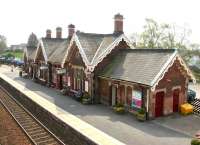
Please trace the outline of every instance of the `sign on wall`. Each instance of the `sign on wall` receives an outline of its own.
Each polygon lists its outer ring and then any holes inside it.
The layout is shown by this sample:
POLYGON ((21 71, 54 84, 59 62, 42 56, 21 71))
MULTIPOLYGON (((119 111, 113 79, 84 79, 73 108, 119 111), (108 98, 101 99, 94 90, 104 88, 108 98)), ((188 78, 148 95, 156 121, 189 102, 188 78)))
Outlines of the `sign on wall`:
POLYGON ((142 102, 142 92, 137 90, 133 90, 132 93, 132 98, 131 107, 141 108, 142 102))
POLYGON ((66 69, 57 69, 56 72, 58 74, 66 74, 66 69))
POLYGON ((88 92, 88 81, 85 81, 85 91, 88 92))

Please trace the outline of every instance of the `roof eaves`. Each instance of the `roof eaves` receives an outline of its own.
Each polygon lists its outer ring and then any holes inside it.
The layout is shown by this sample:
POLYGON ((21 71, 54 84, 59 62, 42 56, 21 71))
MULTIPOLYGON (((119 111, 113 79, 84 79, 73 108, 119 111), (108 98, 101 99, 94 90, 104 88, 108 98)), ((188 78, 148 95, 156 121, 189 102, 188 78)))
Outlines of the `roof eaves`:
POLYGON ((45 60, 45 63, 47 63, 47 59, 48 61, 46 53, 42 39, 40 39, 40 40, 37 47, 36 52, 34 59, 34 63, 35 61, 40 47, 41 45, 43 55, 45 60))
POLYGON ((155 87, 159 81, 160 80, 163 78, 165 73, 172 64, 173 66, 173 63, 176 58, 177 54, 177 50, 174 51, 174 52, 166 62, 163 66, 159 72, 154 78, 151 82, 152 90, 156 89, 155 88, 155 87))
POLYGON ((91 70, 93 71, 95 67, 96 67, 98 63, 100 63, 103 59, 104 58, 113 50, 115 46, 117 46, 122 39, 124 39, 124 41, 126 41, 128 45, 129 45, 131 49, 134 49, 135 48, 131 43, 129 39, 123 34, 122 34, 117 38, 116 39, 116 40, 108 46, 105 50, 106 51, 104 51, 100 54, 98 58, 94 58, 91 63, 92 64, 91 67, 92 67, 91 70))

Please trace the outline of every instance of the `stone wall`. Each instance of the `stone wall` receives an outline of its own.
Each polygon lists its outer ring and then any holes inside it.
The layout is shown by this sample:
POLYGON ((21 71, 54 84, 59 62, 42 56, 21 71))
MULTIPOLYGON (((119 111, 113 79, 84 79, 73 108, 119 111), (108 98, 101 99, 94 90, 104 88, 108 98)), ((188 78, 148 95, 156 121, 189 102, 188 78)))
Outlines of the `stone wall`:
POLYGON ((96 143, 95 143, 85 136, 77 131, 73 128, 67 124, 63 122, 57 118, 52 114, 46 110, 41 106, 38 104, 37 104, 30 99, 22 93, 12 86, 7 82, 0 78, 0 84, 17 100, 28 110, 50 130, 66 144, 69 145, 96 145, 96 143))

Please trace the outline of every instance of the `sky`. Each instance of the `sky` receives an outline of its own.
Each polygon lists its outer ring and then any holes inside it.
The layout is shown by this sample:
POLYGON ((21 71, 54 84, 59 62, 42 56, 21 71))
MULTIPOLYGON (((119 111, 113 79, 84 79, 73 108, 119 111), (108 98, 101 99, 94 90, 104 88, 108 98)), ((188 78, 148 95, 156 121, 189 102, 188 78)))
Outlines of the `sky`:
POLYGON ((90 33, 112 33, 114 28, 113 21, 114 14, 121 13, 124 17, 124 32, 128 35, 141 32, 145 23, 145 18, 152 18, 159 22, 164 23, 177 24, 175 25, 186 27, 191 29, 192 33, 189 38, 193 43, 200 43, 200 20, 199 16, 200 12, 199 4, 198 0, 69 0, 0 0, 0 35, 6 36, 8 45, 22 43, 26 43, 29 35, 32 32, 36 34, 38 38, 44 37, 47 28, 52 30, 52 36, 55 37, 55 30, 57 26, 63 27, 63 38, 68 36, 67 26, 71 23, 75 25, 77 30, 90 33))

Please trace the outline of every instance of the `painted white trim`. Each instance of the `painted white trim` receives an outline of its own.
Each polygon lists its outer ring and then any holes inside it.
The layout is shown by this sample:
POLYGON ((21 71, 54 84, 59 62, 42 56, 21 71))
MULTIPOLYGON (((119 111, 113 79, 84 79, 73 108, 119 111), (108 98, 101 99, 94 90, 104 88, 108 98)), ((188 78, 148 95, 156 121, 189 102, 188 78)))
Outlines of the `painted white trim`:
POLYGON ((177 53, 177 51, 175 51, 175 52, 166 63, 161 70, 154 79, 151 84, 152 86, 151 90, 154 91, 156 86, 159 82, 164 76, 165 74, 172 65, 174 64, 175 60, 177 60, 181 63, 179 64, 182 65, 188 75, 189 75, 195 84, 196 80, 192 73, 183 60, 177 53))
POLYGON ((77 46, 79 51, 79 53, 80 53, 84 63, 89 71, 92 72, 94 71, 94 69, 98 63, 102 61, 112 50, 113 49, 116 47, 123 38, 125 42, 126 40, 127 45, 129 45, 131 49, 134 49, 134 47, 129 39, 123 34, 121 35, 112 43, 100 54, 98 58, 96 58, 97 53, 102 43, 101 43, 99 47, 95 53, 95 54, 91 62, 88 61, 90 60, 88 60, 86 55, 82 47, 77 35, 76 36, 76 32, 72 37, 71 41, 64 58, 62 62, 62 67, 64 67, 64 64, 67 59, 67 58, 69 54, 69 52, 72 48, 71 47, 73 44, 74 41, 77 46), (97 61, 94 60, 96 59, 97 61))
POLYGON ((70 51, 72 48, 73 43, 74 41, 77 46, 80 54, 82 58, 84 63, 85 63, 86 67, 90 66, 89 65, 89 62, 84 51, 78 38, 76 34, 76 33, 72 36, 69 47, 68 48, 65 56, 62 63, 62 67, 64 67, 64 64, 67 59, 68 56, 70 51))
MULTIPOLYGON (((94 71, 94 69, 98 64, 99 63, 112 51, 115 47, 116 46, 122 41, 123 38, 124 40, 131 49, 132 49, 136 48, 132 45, 130 40, 123 34, 121 35, 117 38, 116 39, 116 40, 107 47, 98 57, 99 58, 96 58, 96 54, 95 53, 93 60, 92 58, 91 67, 91 71, 94 71)), ((97 50, 96 53, 98 52, 97 50)))
POLYGON ((168 69, 170 65, 168 65, 172 62, 173 58, 174 60, 177 54, 177 50, 175 50, 175 51, 170 57, 167 61, 163 66, 159 72, 152 81, 151 84, 151 86, 154 86, 155 85, 159 78, 163 73, 164 72, 168 69))
POLYGON ((193 83, 196 83, 196 79, 193 74, 192 72, 186 64, 184 60, 182 59, 180 55, 177 55, 177 57, 180 63, 184 68, 189 76, 190 76, 193 81, 193 83))
POLYGON ((41 48, 42 50, 43 55, 45 60, 45 64, 47 64, 48 59, 47 56, 44 46, 42 39, 41 38, 39 44, 38 42, 38 47, 37 47, 35 56, 34 61, 35 63, 36 57, 37 59, 39 49, 41 48))
POLYGON ((165 88, 160 89, 154 90, 153 94, 155 95, 159 92, 164 92, 166 94, 167 89, 165 88))
POLYGON ((28 54, 27 47, 26 47, 23 53, 23 60, 26 55, 26 57, 28 62, 28 54))
POLYGON ((66 61, 70 50, 74 42, 74 38, 75 34, 73 34, 72 39, 71 37, 70 43, 65 54, 64 58, 62 62, 61 67, 64 67, 64 65, 66 61))
POLYGON ((181 90, 181 86, 179 85, 172 87, 171 91, 172 90, 173 91, 177 89, 181 90))

